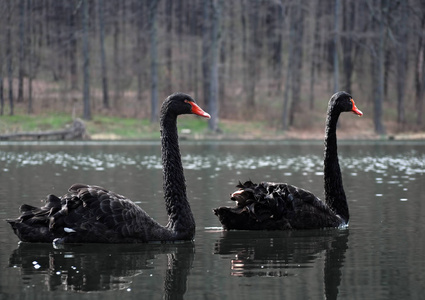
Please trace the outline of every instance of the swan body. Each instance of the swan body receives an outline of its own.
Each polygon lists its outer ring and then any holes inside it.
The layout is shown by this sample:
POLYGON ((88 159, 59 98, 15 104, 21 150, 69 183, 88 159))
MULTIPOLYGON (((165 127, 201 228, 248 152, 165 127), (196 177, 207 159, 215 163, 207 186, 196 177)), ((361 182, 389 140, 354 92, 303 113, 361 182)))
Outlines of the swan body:
POLYGON ((286 183, 262 182, 258 184, 248 181, 237 185, 238 190, 231 194, 231 199, 237 203, 235 207, 220 207, 213 210, 218 217, 224 229, 229 230, 276 230, 299 229, 312 229, 347 226, 349 221, 349 210, 343 186, 341 173, 338 161, 336 131, 337 123, 340 113, 350 111, 360 116, 363 114, 355 105, 351 95, 345 92, 338 92, 331 97, 328 107, 326 123, 324 160, 324 177, 325 199, 321 200, 309 191, 286 183))
POLYGON ((178 143, 177 126, 177 116, 181 114, 196 114, 207 118, 211 117, 201 109, 190 96, 182 93, 176 93, 169 96, 164 102, 161 109, 161 133, 164 189, 166 208, 169 218, 168 224, 164 226, 155 221, 141 208, 129 199, 123 196, 98 186, 81 184, 75 184, 71 186, 66 194, 61 197, 50 195, 46 197, 46 204, 40 208, 25 204, 20 207, 21 214, 19 218, 7 221, 19 239, 25 242, 85 243, 140 243, 152 241, 163 241, 192 240, 195 233, 195 223, 186 194, 185 181, 178 143))

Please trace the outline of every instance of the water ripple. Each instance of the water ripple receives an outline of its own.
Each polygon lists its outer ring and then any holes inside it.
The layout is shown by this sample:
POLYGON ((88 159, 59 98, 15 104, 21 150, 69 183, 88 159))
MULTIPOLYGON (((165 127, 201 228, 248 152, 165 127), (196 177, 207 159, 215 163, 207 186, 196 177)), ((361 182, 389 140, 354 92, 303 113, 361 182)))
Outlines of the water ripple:
MULTIPOLYGON (((0 159, 3 171, 7 171, 12 167, 38 166, 45 164, 57 165, 64 168, 101 170, 123 167, 131 165, 143 169, 162 169, 162 164, 160 155, 137 155, 125 153, 96 153, 90 154, 84 153, 50 152, 46 151, 34 152, 27 151, 18 153, 7 151, 0 151, 0 159)), ((316 155, 282 156, 276 155, 260 155, 256 156, 236 155, 230 153, 217 155, 210 154, 204 155, 191 155, 187 154, 182 156, 184 168, 190 170, 198 170, 214 168, 218 171, 223 169, 232 170, 248 170, 263 169, 280 170, 290 172, 311 173, 320 174, 323 169, 323 157, 316 155)), ((362 156, 340 157, 340 164, 343 169, 348 169, 352 175, 360 170, 366 172, 373 172, 385 175, 389 170, 396 171, 409 175, 425 173, 425 154, 412 153, 408 155, 400 155, 375 157, 371 156, 362 156)), ((399 181, 393 177, 394 181, 399 181)))

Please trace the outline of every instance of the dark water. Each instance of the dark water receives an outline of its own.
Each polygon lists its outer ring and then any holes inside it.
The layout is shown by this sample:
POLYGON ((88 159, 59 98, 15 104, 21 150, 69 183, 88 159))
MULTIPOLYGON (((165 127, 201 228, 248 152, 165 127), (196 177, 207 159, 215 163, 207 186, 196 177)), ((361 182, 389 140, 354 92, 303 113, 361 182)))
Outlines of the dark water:
MULTIPOLYGON (((321 197, 323 193, 322 142, 296 142, 292 143, 260 142, 241 143, 183 142, 181 146, 189 197, 197 224, 196 240, 192 243, 131 245, 71 245, 58 250, 47 244, 19 244, 6 222, 0 221, 0 299, 116 299, 121 296, 128 299, 298 299, 419 299, 425 296, 425 220, 425 142, 340 142, 339 151, 345 189, 349 202, 351 217, 348 229, 278 232, 223 232, 218 221, 212 212, 212 208, 230 203, 229 196, 238 180, 269 181, 285 181, 308 189, 321 197)), ((154 218, 165 225, 167 219, 163 202, 160 150, 158 143, 81 144, 77 143, 54 144, 15 143, 11 144, 0 144, 0 217, 4 219, 17 216, 19 204, 39 205, 42 198, 51 193, 62 195, 72 183, 79 182, 100 185, 127 196, 140 205, 154 218)))

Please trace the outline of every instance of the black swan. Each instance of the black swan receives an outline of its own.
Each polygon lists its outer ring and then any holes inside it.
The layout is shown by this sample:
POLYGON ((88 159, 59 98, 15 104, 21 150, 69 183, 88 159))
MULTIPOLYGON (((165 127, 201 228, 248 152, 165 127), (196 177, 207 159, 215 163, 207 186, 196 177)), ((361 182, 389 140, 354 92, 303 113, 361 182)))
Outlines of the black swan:
POLYGON ((231 200, 236 201, 236 207, 221 207, 214 209, 214 213, 217 215, 225 230, 274 230, 297 229, 314 229, 330 227, 338 227, 348 225, 349 213, 346 197, 343 187, 341 172, 338 160, 336 131, 338 118, 341 112, 351 111, 362 117, 362 112, 356 107, 350 94, 343 92, 337 92, 331 98, 328 105, 326 124, 324 162, 324 178, 325 200, 321 200, 307 190, 285 183, 278 183, 264 182, 257 184, 250 181, 236 185, 239 189, 231 195, 231 200))
POLYGON ((177 116, 181 114, 195 114, 207 118, 211 118, 209 114, 203 111, 190 96, 182 93, 176 93, 169 96, 162 105, 160 122, 161 132, 163 172, 163 185, 166 208, 168 215, 168 224, 164 227, 154 220, 143 210, 137 205, 123 196, 107 190, 102 187, 82 184, 73 184, 65 195, 59 198, 53 195, 47 195, 45 206, 39 208, 24 204, 20 207, 21 216, 14 220, 7 220, 11 225, 16 235, 24 242, 53 242, 58 244, 69 243, 134 243, 156 241, 192 240, 195 233, 195 223, 186 194, 185 181, 178 142, 177 123, 177 116))

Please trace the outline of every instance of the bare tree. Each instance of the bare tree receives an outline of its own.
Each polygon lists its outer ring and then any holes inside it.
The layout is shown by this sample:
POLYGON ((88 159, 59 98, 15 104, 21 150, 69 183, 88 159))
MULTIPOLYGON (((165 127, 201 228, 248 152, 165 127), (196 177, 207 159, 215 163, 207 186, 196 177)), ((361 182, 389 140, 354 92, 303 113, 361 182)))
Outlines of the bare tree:
POLYGON ((397 117, 397 121, 400 125, 405 123, 405 113, 404 102, 406 85, 407 77, 406 79, 407 71, 407 18, 407 1, 402 1, 399 8, 400 14, 400 19, 397 25, 397 33, 398 39, 396 42, 396 46, 397 60, 396 64, 397 70, 397 110, 398 112, 397 117))
POLYGON ((36 45, 35 41, 36 33, 36 27, 33 21, 32 4, 33 4, 32 0, 27 0, 28 13, 27 30, 27 41, 26 45, 29 50, 29 54, 27 59, 28 77, 28 100, 27 113, 32 115, 33 111, 33 79, 35 76, 36 71, 39 65, 39 58, 37 54, 36 56, 35 49, 36 45))
POLYGON ((84 108, 83 117, 86 120, 91 120, 92 116, 91 115, 90 92, 90 71, 89 66, 90 68, 89 49, 89 30, 88 26, 89 20, 89 15, 88 0, 82 0, 82 25, 83 25, 82 29, 83 41, 82 40, 83 48, 82 52, 83 58, 83 104, 84 108))
POLYGON ((25 18, 26 20, 25 11, 25 0, 19 0, 19 51, 18 70, 19 74, 18 75, 18 91, 17 102, 23 102, 23 94, 24 76, 25 54, 25 18))
POLYGON ((209 121, 209 129, 214 132, 218 131, 219 106, 218 95, 219 88, 218 85, 219 84, 218 75, 219 52, 220 46, 220 27, 221 11, 223 4, 223 0, 212 0, 212 11, 211 34, 211 50, 210 85, 208 107, 211 115, 211 119, 209 121))
POLYGON ((172 93, 173 89, 173 53, 172 49, 173 45, 173 3, 176 2, 172 0, 164 1, 165 5, 165 11, 166 15, 165 19, 166 27, 166 31, 167 37, 165 43, 165 47, 166 69, 166 76, 165 81, 167 94, 172 93))
POLYGON ((415 93, 416 99, 415 104, 417 112, 416 123, 418 125, 422 125, 423 121, 423 107, 425 92, 425 37, 423 34, 425 31, 425 2, 421 1, 420 4, 420 29, 418 32, 418 44, 416 52, 415 78, 415 93))
POLYGON ((354 69, 354 57, 355 53, 354 36, 354 27, 356 23, 356 17, 355 2, 351 1, 342 7, 343 8, 342 19, 343 23, 342 26, 342 30, 344 33, 341 37, 341 41, 343 66, 343 74, 344 78, 343 89, 351 93, 352 76, 354 69))
POLYGON ((288 130, 290 125, 289 122, 289 93, 292 89, 292 77, 294 65, 294 48, 295 40, 297 39, 297 35, 295 22, 297 21, 294 14, 294 7, 290 7, 290 11, 289 18, 290 19, 289 30, 288 61, 286 67, 286 71, 284 91, 283 100, 282 123, 282 130, 288 130))
POLYGON ((151 122, 158 122, 158 64, 157 41, 158 37, 157 36, 157 16, 158 0, 150 0, 149 7, 150 39, 150 44, 151 50, 150 48, 151 58, 151 122))
POLYGON ((382 106, 384 95, 384 75, 385 33, 384 15, 386 7, 387 0, 377 1, 372 0, 369 4, 369 8, 372 19, 372 23, 376 33, 376 38, 372 39, 370 49, 372 58, 371 62, 374 99, 373 97, 374 109, 374 124, 376 133, 381 134, 385 134, 385 129, 382 120, 382 106))
POLYGON ((29 111, 40 111, 40 107, 51 109, 70 109, 66 102, 74 97, 79 87, 85 95, 103 94, 100 105, 92 101, 92 111, 114 105, 120 108, 107 113, 128 116, 139 116, 145 112, 153 119, 158 109, 158 97, 175 89, 191 91, 210 110, 211 101, 218 99, 214 114, 221 118, 232 117, 241 119, 252 116, 251 110, 260 104, 255 98, 261 94, 262 101, 256 117, 271 124, 276 117, 275 107, 280 103, 284 105, 279 126, 286 129, 298 125, 296 121, 305 93, 311 108, 317 105, 313 102, 336 89, 348 90, 361 97, 369 94, 373 108, 376 133, 384 133, 387 121, 398 121, 406 129, 423 129, 423 106, 425 90, 425 2, 418 0, 325 0, 321 1, 289 0, 247 0, 231 1, 211 0, 165 1, 159 6, 159 1, 113 0, 109 1, 5 0, 0 2, 0 61, 3 67, 0 71, 0 93, 3 81, 4 97, 14 114, 14 101, 18 102, 19 112, 26 103, 29 111), (36 80, 46 81, 46 75, 53 76, 55 88, 43 90, 43 97, 33 93, 32 86, 36 80), (60 105, 45 93, 56 93, 61 91, 60 105), (90 46, 100 59, 90 60, 90 46), (387 109, 397 109, 399 115, 386 114, 387 109), (144 100, 150 91, 152 99, 144 100), (86 20, 83 7, 88 7, 86 20), (219 24, 216 30, 217 7, 219 24))
POLYGON ((282 69, 283 65, 282 60, 283 28, 284 30, 283 17, 283 6, 281 1, 273 1, 268 4, 268 10, 266 20, 268 43, 268 47, 269 55, 268 60, 272 78, 271 83, 276 93, 281 93, 282 73, 282 69))
POLYGON ((109 97, 108 82, 107 67, 105 49, 104 35, 105 35, 104 12, 104 7, 103 0, 98 0, 98 9, 99 29, 100 45, 101 67, 102 86, 103 96, 103 104, 104 108, 109 109, 110 105, 109 104, 109 97))
POLYGON ((203 80, 202 78, 203 86, 203 94, 205 103, 208 108, 209 106, 210 94, 210 77, 211 73, 210 69, 211 65, 211 29, 210 31, 211 15, 210 8, 212 0, 204 0, 202 10, 203 8, 202 40, 202 72, 203 80))
POLYGON ((6 3, 7 7, 6 26, 6 61, 7 67, 8 85, 9 93, 10 115, 14 115, 14 110, 13 87, 13 68, 12 63, 13 59, 12 54, 12 39, 11 35, 12 27, 12 22, 11 20, 13 7, 12 9, 12 2, 11 0, 7 0, 6 3))
POLYGON ((289 126, 292 126, 294 124, 295 114, 300 104, 301 98, 302 71, 303 51, 303 46, 302 42, 304 33, 304 1, 298 1, 293 4, 291 18, 294 18, 291 22, 294 31, 293 50, 293 58, 291 70, 291 95, 292 99, 289 111, 289 126))
POLYGON ((248 7, 247 14, 248 12, 248 23, 247 21, 249 35, 248 36, 248 41, 251 45, 248 47, 247 60, 247 82, 246 91, 247 95, 246 100, 247 106, 251 109, 255 108, 255 99, 256 87, 258 76, 258 65, 260 60, 261 46, 259 27, 260 17, 260 1, 252 1, 248 7))
POLYGON ((334 79, 334 92, 337 92, 339 89, 339 61, 338 50, 339 46, 340 30, 339 22, 340 16, 340 0, 335 0, 334 15, 334 36, 333 41, 334 45, 333 50, 334 51, 333 56, 334 79))

